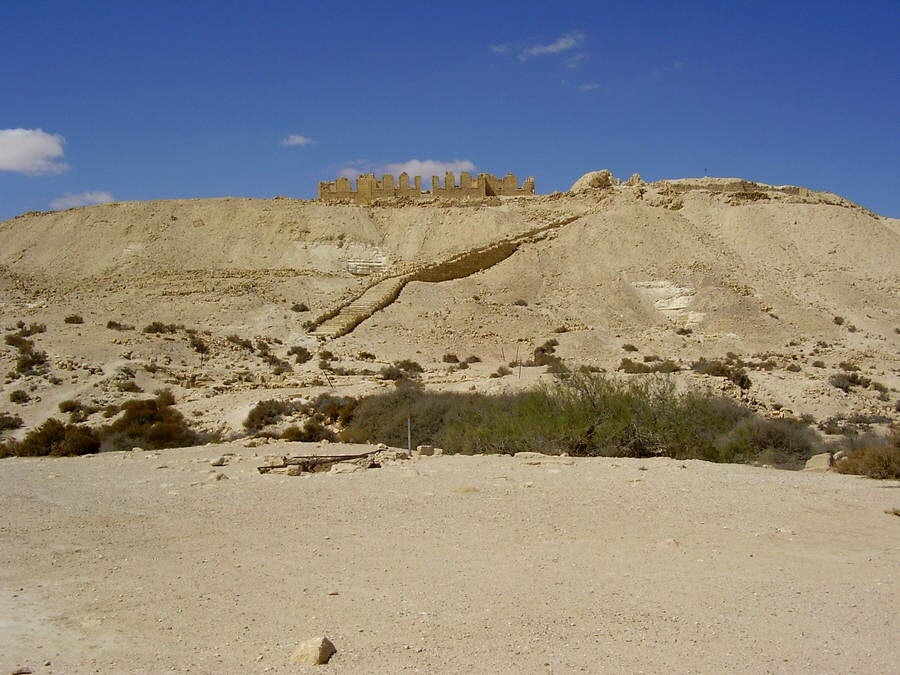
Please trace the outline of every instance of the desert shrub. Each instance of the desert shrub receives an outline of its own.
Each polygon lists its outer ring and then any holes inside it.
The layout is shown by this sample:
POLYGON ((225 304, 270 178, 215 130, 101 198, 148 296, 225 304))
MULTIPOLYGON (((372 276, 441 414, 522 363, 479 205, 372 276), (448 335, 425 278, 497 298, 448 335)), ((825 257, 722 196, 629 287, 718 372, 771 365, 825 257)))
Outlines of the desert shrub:
POLYGON ((124 324, 114 320, 109 320, 106 325, 107 329, 113 330, 124 331, 133 330, 135 326, 124 324))
POLYGON ((376 358, 375 354, 367 351, 360 351, 357 355, 357 359, 365 361, 374 361, 376 358))
POLYGON ((142 393, 143 389, 135 382, 129 379, 127 380, 123 380, 116 383, 116 387, 118 391, 128 393, 142 393))
POLYGON ((406 359, 395 361, 393 365, 411 375, 415 374, 419 374, 423 372, 423 367, 417 362, 406 359))
POLYGON ((481 358, 475 355, 470 355, 465 359, 465 363, 469 364, 481 362, 481 358))
POLYGON ((168 324, 158 321, 154 321, 143 328, 142 332, 148 334, 154 334, 175 333, 180 326, 173 324, 168 324))
POLYGON ((175 404, 176 400, 174 395, 170 389, 166 388, 162 388, 154 391, 156 403, 161 406, 171 406, 175 404))
POLYGON ((791 363, 786 368, 787 371, 792 372, 800 372, 802 369, 800 365, 799 364, 791 363))
POLYGON ((227 341, 243 349, 245 349, 251 352, 255 351, 253 344, 249 339, 242 338, 235 334, 231 334, 226 337, 227 341))
POLYGON ((310 310, 306 303, 295 303, 291 306, 291 310, 295 312, 306 312, 310 310))
POLYGON ((840 473, 861 475, 877 479, 900 479, 900 432, 899 428, 895 426, 890 438, 850 451, 846 457, 839 460, 834 464, 834 469, 840 473))
POLYGON ((495 372, 490 374, 489 378, 499 378, 504 377, 511 374, 512 372, 508 367, 500 365, 495 372))
POLYGON ((100 449, 101 443, 95 432, 90 428, 71 424, 67 425, 54 418, 49 418, 40 426, 28 432, 21 441, 7 441, 0 451, 0 455, 32 456, 72 456, 97 453, 100 449))
POLYGON ((19 355, 16 362, 16 372, 25 375, 36 375, 46 372, 48 358, 46 353, 42 351, 34 351, 30 348, 24 350, 20 348, 19 355))
POLYGON ((306 347, 300 346, 293 346, 288 351, 288 356, 294 356, 296 364, 303 364, 311 360, 312 356, 311 352, 306 347))
POLYGON ((647 363, 660 361, 662 359, 657 355, 646 355, 643 357, 643 361, 647 363))
POLYGON ((104 450, 125 450, 137 446, 147 449, 158 449, 189 446, 208 441, 209 437, 198 433, 191 428, 184 417, 169 401, 173 400, 170 392, 158 394, 154 399, 133 399, 120 405, 121 416, 112 423, 101 428, 99 433, 104 450))
POLYGON ((0 412, 0 431, 12 430, 20 428, 23 426, 23 421, 19 416, 3 412, 0 412))
POLYGON ((336 440, 336 435, 318 420, 310 418, 305 421, 302 428, 295 425, 287 427, 281 434, 281 439, 293 442, 317 442, 323 440, 333 441, 336 440))
POLYGON ((620 363, 618 370, 631 374, 644 373, 658 373, 656 372, 667 373, 676 372, 681 369, 676 363, 668 359, 661 361, 658 360, 647 363, 636 362, 628 358, 623 358, 620 363))
POLYGON ((597 374, 580 372, 524 392, 494 396, 424 391, 406 388, 362 399, 341 437, 353 441, 376 440, 395 445, 405 445, 407 415, 411 420, 415 442, 437 444, 450 452, 514 453, 520 451, 566 451, 573 455, 658 456, 705 459, 712 461, 753 461, 764 452, 779 452, 794 465, 810 454, 817 436, 810 429, 781 420, 768 421, 729 399, 696 392, 678 393, 670 380, 657 376, 618 381, 597 374))
POLYGON ((839 414, 822 420, 817 426, 824 433, 833 435, 840 434, 846 436, 856 436, 863 432, 868 432, 873 424, 882 424, 891 422, 891 418, 885 415, 873 414, 855 413, 846 416, 839 414))
POLYGON ((693 331, 690 327, 679 327, 675 330, 675 334, 684 336, 691 335, 693 331))
POLYGON ((282 416, 295 412, 296 408, 293 403, 286 401, 281 401, 274 399, 259 401, 251 410, 243 423, 244 428, 252 431, 256 431, 268 425, 278 422, 282 416))
POLYGON ((329 350, 321 350, 318 355, 320 359, 324 360, 329 361, 335 360, 335 354, 329 350))
POLYGON ((810 454, 819 440, 817 434, 804 422, 787 418, 770 420, 758 417, 750 417, 742 421, 717 442, 724 461, 747 461, 765 450, 768 454, 765 463, 799 467, 810 454))
POLYGON ((83 408, 82 402, 76 400, 70 399, 61 401, 58 405, 59 412, 65 413, 69 413, 77 411, 83 408))
POLYGON ((839 367, 843 370, 847 372, 857 372, 861 369, 854 364, 846 361, 839 362, 839 367))
POLYGON ((565 333, 569 332, 570 329, 566 326, 564 324, 553 329, 553 332, 559 334, 565 333))
POLYGON ((13 334, 23 338, 27 338, 37 334, 46 332, 46 325, 41 323, 33 323, 27 326, 23 321, 18 321, 16 325, 16 329, 13 334))
POLYGON ((518 299, 513 302, 513 305, 518 306, 527 306, 528 304, 527 300, 522 299, 518 299))
POLYGON ((351 419, 358 402, 355 398, 324 393, 318 396, 310 405, 311 409, 320 416, 328 423, 334 424, 335 423, 345 424, 351 419))
POLYGON ((5 344, 12 346, 21 351, 33 349, 34 342, 17 333, 12 333, 4 336, 4 340, 5 344))
POLYGON ((455 364, 460 362, 460 361, 457 355, 453 353, 448 353, 443 355, 442 360, 444 363, 448 363, 455 364))
POLYGON ((202 355, 209 353, 209 345, 199 336, 194 333, 190 334, 188 339, 189 345, 193 350, 202 355))
POLYGON ((68 324, 81 324, 84 322, 83 317, 77 314, 73 314, 65 317, 64 322, 68 324))
POLYGON ((821 360, 816 360, 811 363, 812 367, 819 368, 826 368, 825 363, 821 360))
POLYGON ((628 343, 622 345, 622 349, 627 352, 635 352, 639 351, 638 346, 637 348, 634 344, 628 343))
POLYGON ((17 404, 23 404, 29 402, 31 399, 30 395, 23 390, 19 389, 10 392, 9 397, 10 402, 17 404))
POLYGON ((845 323, 845 319, 841 316, 834 316, 833 318, 833 322, 834 324, 839 326, 844 324, 845 323))
POLYGON ((381 379, 397 381, 405 377, 404 371, 395 366, 384 366, 379 370, 378 374, 381 379))
POLYGON ((752 383, 745 370, 741 367, 733 365, 721 360, 708 360, 702 357, 691 365, 692 369, 696 372, 712 376, 725 378, 731 381, 742 389, 746 389, 750 387, 752 383))
POLYGON ((852 371, 849 375, 842 373, 838 373, 829 377, 828 382, 833 386, 845 392, 850 392, 854 386, 858 386, 867 387, 871 384, 871 380, 852 371))
POLYGON ((460 361, 456 366, 457 371, 458 370, 462 370, 469 369, 469 362, 465 361, 460 361))
POLYGON ((281 359, 269 352, 260 353, 261 358, 272 368, 274 374, 279 375, 292 370, 292 368, 288 362, 281 359))

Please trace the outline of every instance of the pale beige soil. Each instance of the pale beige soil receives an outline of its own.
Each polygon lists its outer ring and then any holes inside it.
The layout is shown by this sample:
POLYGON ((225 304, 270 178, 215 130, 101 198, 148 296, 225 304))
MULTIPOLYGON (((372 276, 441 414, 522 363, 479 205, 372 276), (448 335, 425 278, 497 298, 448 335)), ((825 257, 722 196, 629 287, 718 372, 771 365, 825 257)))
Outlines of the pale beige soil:
POLYGON ((552 377, 543 367, 514 368, 505 378, 489 376, 553 338, 564 362, 615 372, 623 357, 672 359, 684 369, 672 376, 678 387, 706 388, 741 400, 765 417, 867 415, 880 433, 900 417, 900 221, 878 216, 833 194, 698 178, 505 200, 498 206, 423 205, 331 206, 295 200, 226 199, 114 204, 23 216, 0 223, 0 329, 7 336, 19 321, 47 325, 29 340, 49 357, 46 373, 19 375, 16 347, 0 343, 0 412, 20 416, 25 426, 0 438, 20 438, 73 399, 98 408, 85 423, 101 427, 103 407, 168 388, 193 427, 220 435, 224 443, 204 448, 104 454, 84 459, 0 459, 0 673, 26 665, 36 672, 295 672, 287 657, 300 641, 325 632, 339 648, 329 672, 897 672, 899 518, 883 512, 900 506, 898 483, 694 462, 583 459, 532 466, 507 457, 435 457, 350 475, 261 476, 255 468, 275 446, 247 447, 243 419, 261 399, 312 398, 323 392, 357 396, 391 387, 376 371, 400 358, 419 362, 428 390, 513 391, 552 377), (303 323, 330 315, 391 275, 411 275, 397 298, 341 338, 317 340, 303 323), (749 369, 750 389, 691 371, 693 360, 723 358, 729 351, 749 363, 773 362, 770 370, 749 369), (315 357, 283 374, 228 337, 267 342, 276 357, 289 360, 288 348, 304 345, 315 357), (880 386, 843 391, 828 382, 851 367, 880 386), (463 253, 503 250, 474 273, 453 262, 463 253), (211 460, 227 451, 240 457, 221 470, 230 480, 208 481, 211 460), (465 371, 442 360, 447 353, 481 358, 465 371), (153 320, 182 326, 168 335, 141 332, 153 320), (208 345, 204 356, 191 347, 191 331, 208 345), (325 350, 335 355, 329 372, 318 363, 325 350), (26 404, 9 401, 18 389, 31 396, 26 404), (111 319, 135 328, 108 330, 111 319))
POLYGON ((339 651, 322 672, 370 673, 421 672, 894 673, 900 656, 900 519, 883 511, 900 506, 900 484, 840 475, 782 471, 695 461, 549 458, 535 466, 519 458, 449 456, 412 460, 348 475, 259 475, 262 453, 301 453, 299 443, 250 448, 233 445, 64 459, 9 459, 0 461, 0 507, 3 513, 0 579, 0 670, 29 666, 36 673, 202 673, 305 672, 288 660, 296 644, 313 635, 328 634, 339 651), (222 451, 239 453, 225 468, 208 466, 222 451), (229 480, 209 481, 210 470, 223 472, 229 480))

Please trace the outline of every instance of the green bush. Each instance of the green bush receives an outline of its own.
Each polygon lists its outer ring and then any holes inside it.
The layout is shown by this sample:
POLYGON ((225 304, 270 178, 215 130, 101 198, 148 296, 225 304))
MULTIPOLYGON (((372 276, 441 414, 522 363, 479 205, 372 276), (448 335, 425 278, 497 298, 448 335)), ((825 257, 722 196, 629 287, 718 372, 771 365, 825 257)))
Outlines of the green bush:
POLYGON ((566 452, 575 455, 696 458, 712 461, 753 461, 764 452, 780 452, 789 463, 796 464, 812 453, 818 438, 812 430, 784 420, 766 420, 729 399, 696 392, 678 393, 670 379, 657 376, 619 381, 593 373, 579 372, 528 391, 497 396, 426 392, 407 387, 361 400, 341 438, 358 443, 366 440, 405 445, 407 415, 411 418, 415 443, 429 443, 457 453, 513 453, 521 451, 566 452))
POLYGON ((668 359, 663 361, 655 360, 643 363, 634 361, 628 358, 623 358, 620 363, 618 370, 631 374, 642 373, 668 373, 680 371, 680 367, 674 362, 668 359))
POLYGON ((290 426, 281 433, 281 439, 294 442, 317 442, 323 440, 333 441, 337 438, 334 433, 319 421, 315 419, 307 419, 302 428, 295 425, 290 426))

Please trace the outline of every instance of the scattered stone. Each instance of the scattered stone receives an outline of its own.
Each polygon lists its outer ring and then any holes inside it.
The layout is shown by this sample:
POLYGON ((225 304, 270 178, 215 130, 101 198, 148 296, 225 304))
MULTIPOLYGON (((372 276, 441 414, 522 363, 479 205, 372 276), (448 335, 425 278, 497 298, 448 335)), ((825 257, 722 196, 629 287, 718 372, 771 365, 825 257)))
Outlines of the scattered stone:
POLYGON ((828 471, 832 468, 833 460, 831 453, 825 452, 814 455, 808 459, 803 470, 810 471, 823 472, 828 471))
POLYGON ((363 470, 366 468, 353 462, 338 462, 333 465, 328 473, 335 474, 345 474, 354 473, 363 470))
POLYGON ((434 456, 434 447, 430 445, 418 445, 416 449, 419 456, 434 456))
POLYGON ((225 466, 228 462, 228 458, 224 456, 221 456, 211 462, 210 465, 216 467, 225 466))
POLYGON ((31 668, 27 667, 20 667, 15 669, 11 673, 11 675, 31 675, 33 672, 31 668))
POLYGON ((293 653, 290 658, 292 663, 304 665, 319 665, 326 664, 337 651, 332 642, 325 635, 307 640, 300 645, 293 653))
POLYGON ((289 476, 298 476, 302 474, 302 467, 298 465, 288 465, 285 469, 285 474, 289 476))
POLYGON ((609 188, 619 183, 618 178, 617 180, 607 168, 603 170, 595 171, 586 173, 574 183, 570 189, 571 193, 580 193, 587 192, 593 189, 598 189, 609 188))
POLYGON ((678 541, 672 538, 668 538, 670 539, 663 540, 657 543, 657 548, 678 548, 682 545, 678 541))

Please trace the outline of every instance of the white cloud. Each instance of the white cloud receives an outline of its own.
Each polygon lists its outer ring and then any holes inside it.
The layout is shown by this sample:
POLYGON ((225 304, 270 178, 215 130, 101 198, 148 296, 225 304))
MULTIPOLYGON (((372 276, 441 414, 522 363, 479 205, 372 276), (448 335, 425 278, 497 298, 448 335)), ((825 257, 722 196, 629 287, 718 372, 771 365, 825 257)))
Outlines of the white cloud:
POLYGON ((75 207, 105 203, 114 201, 113 195, 106 191, 87 191, 80 193, 66 193, 62 196, 52 201, 50 205, 53 210, 62 210, 75 207))
POLYGON ((305 146, 314 144, 317 142, 312 138, 297 134, 290 134, 280 142, 282 146, 305 146))
POLYGON ((503 43, 499 44, 494 44, 490 45, 490 49, 492 53, 499 54, 504 54, 510 52, 513 46, 512 43, 503 43))
POLYGON ((593 91, 599 89, 601 85, 595 82, 591 82, 589 83, 585 83, 578 86, 578 90, 584 92, 593 91))
POLYGON ((580 53, 574 55, 566 60, 565 63, 566 67, 570 69, 574 69, 578 67, 585 60, 590 56, 585 53, 580 53))
POLYGON ((30 129, 16 128, 14 129, 0 129, 0 170, 17 172, 32 175, 61 173, 70 167, 62 161, 65 138, 58 134, 49 134, 40 129, 30 129))
POLYGON ((570 50, 579 46, 583 41, 585 37, 583 33, 576 31, 562 35, 553 42, 545 45, 535 45, 521 50, 518 57, 520 61, 524 61, 532 57, 558 53, 570 50))
POLYGON ((405 171, 409 176, 422 176, 428 182, 433 175, 441 176, 448 171, 456 173, 465 172, 472 172, 476 171, 476 165, 468 160, 453 160, 448 162, 430 159, 424 160, 413 159, 402 163, 385 164, 384 171, 396 176, 405 171))

